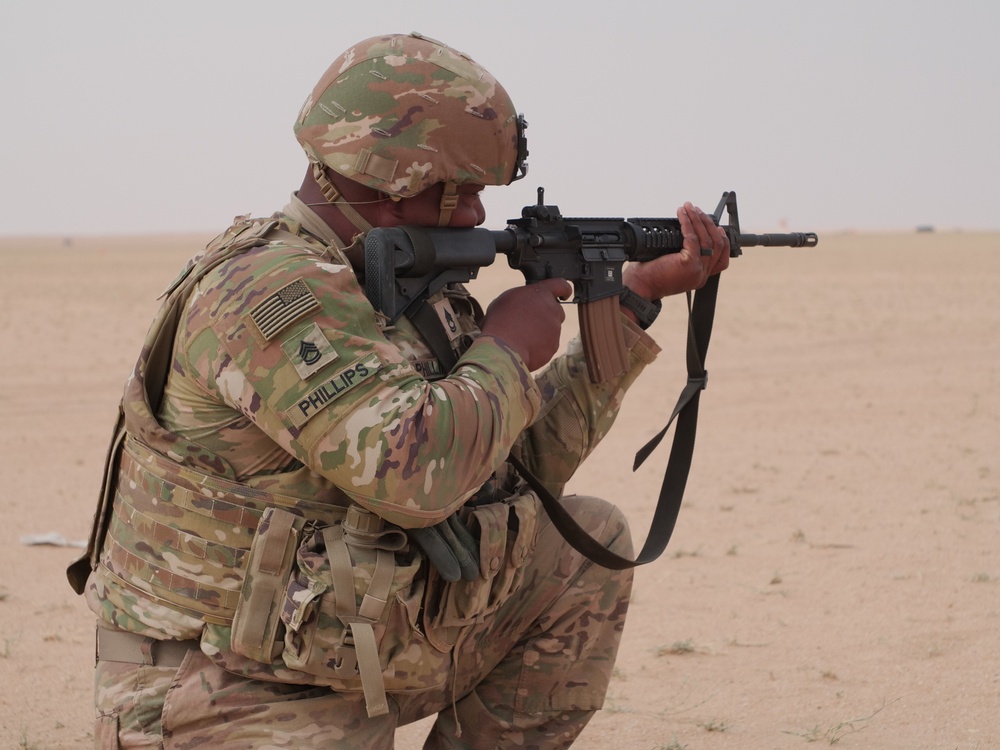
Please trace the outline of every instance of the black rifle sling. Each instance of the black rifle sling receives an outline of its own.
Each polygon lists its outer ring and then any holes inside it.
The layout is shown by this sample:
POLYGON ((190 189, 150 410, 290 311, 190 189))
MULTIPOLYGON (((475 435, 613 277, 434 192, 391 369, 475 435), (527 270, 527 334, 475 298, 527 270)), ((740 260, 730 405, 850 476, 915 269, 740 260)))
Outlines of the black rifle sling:
POLYGON ((449 373, 457 363, 458 358, 452 348, 451 343, 441 321, 433 307, 424 297, 417 299, 415 304, 411 305, 406 314, 417 329, 421 333, 432 352, 436 356, 445 372, 449 373))
MULTIPOLYGON (((450 373, 458 360, 444 327, 436 312, 428 301, 426 291, 411 302, 403 312, 411 321, 424 338, 432 352, 436 356, 445 372, 450 373)), ((435 258, 434 246, 427 233, 415 227, 402 227, 412 245, 416 258, 435 258)))
MULTIPOLYGON (((688 331, 686 349, 688 381, 681 393, 665 427, 637 452, 632 471, 639 467, 660 443, 676 419, 676 425, 671 450, 653 517, 643 548, 634 560, 617 555, 591 536, 575 520, 560 500, 556 498, 516 455, 511 454, 508 459, 528 485, 535 491, 555 526, 570 545, 589 559, 604 567, 617 570, 630 568, 651 562, 660 556, 668 544, 679 514, 694 451, 700 394, 707 384, 707 372, 704 366, 712 330, 720 275, 714 275, 693 295, 688 293, 688 331)), ((448 371, 454 366, 455 358, 439 318, 427 301, 423 300, 410 311, 410 318, 448 371)))
POLYGON ((639 467, 658 445, 675 419, 677 423, 670 453, 654 515, 643 548, 634 560, 617 555, 587 533, 574 519, 567 509, 516 456, 510 455, 510 461, 537 495, 556 527, 571 546, 591 560, 606 568, 618 570, 630 568, 651 562, 660 556, 668 544, 678 516, 693 456, 700 394, 707 384, 707 372, 704 366, 712 329, 720 275, 715 275, 693 296, 688 292, 687 383, 680 395, 666 426, 636 453, 633 471, 639 467))

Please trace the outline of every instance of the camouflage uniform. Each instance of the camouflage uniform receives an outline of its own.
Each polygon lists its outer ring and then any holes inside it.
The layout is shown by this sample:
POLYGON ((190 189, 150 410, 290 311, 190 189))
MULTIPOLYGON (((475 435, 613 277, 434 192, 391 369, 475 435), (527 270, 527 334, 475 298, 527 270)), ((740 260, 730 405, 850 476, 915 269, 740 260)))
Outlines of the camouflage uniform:
MULTIPOLYGON (((659 350, 648 336, 623 316, 631 367, 608 383, 591 384, 578 341, 536 378, 503 342, 478 333, 477 306, 462 287, 450 286, 429 299, 447 331, 459 363, 447 373, 407 317, 390 324, 369 305, 340 241, 319 217, 294 197, 286 209, 267 220, 240 220, 191 262, 173 292, 196 280, 174 324, 164 306, 125 390, 123 447, 105 534, 85 595, 102 628, 143 635, 141 664, 102 656, 97 666, 97 742, 110 747, 391 747, 394 727, 440 711, 427 747, 559 747, 569 745, 604 699, 626 613, 632 574, 606 570, 584 559, 563 541, 505 459, 513 449, 556 494, 612 425, 624 392, 659 350), (480 576, 448 584, 406 538, 405 529, 432 526, 457 513, 478 538, 480 576), (151 397, 147 377, 158 350, 156 335, 176 327, 162 399, 151 397), (177 664, 157 665, 153 643, 188 643, 177 664), (365 677, 374 659, 377 689, 365 677)), ((620 555, 631 555, 631 541, 621 512, 602 500, 573 496, 565 500, 583 527, 620 555)))

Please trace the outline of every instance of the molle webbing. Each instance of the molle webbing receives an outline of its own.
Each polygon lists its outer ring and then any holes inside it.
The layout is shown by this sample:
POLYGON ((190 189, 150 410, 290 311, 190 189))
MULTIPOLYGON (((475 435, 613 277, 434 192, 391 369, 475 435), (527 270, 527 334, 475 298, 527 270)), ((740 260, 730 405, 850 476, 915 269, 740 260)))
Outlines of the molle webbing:
POLYGON ((266 507, 282 507, 309 520, 332 523, 344 516, 345 509, 266 492, 206 475, 159 456, 133 439, 128 439, 122 451, 116 498, 101 566, 121 584, 174 608, 201 616, 207 622, 224 625, 231 623, 246 570, 248 553, 257 527, 266 507))
MULTIPOLYGON (((179 318, 197 283, 208 273, 227 260, 273 239, 302 239, 278 227, 278 220, 252 221, 241 219, 208 245, 203 255, 193 260, 165 291, 166 298, 149 329, 142 353, 128 382, 105 463, 105 474, 86 553, 67 568, 67 577, 76 594, 83 594, 89 574, 98 567, 116 496, 122 496, 116 481, 120 473, 117 469, 124 442, 129 435, 135 450, 143 443, 154 449, 142 448, 150 463, 162 464, 164 472, 171 476, 172 462, 154 456, 169 453, 186 455, 189 462, 197 463, 203 471, 184 469, 185 476, 191 476, 195 492, 205 495, 205 488, 216 487, 223 482, 215 477, 232 469, 216 456, 204 456, 197 445, 164 428, 156 418, 167 380, 179 318)), ((223 493, 230 492, 242 502, 253 489, 231 484, 218 490, 223 493)), ((121 553, 121 564, 142 568, 141 564, 121 553)), ((157 590, 167 588, 165 579, 160 578, 157 590)), ((146 572, 148 578, 154 578, 154 570, 150 567, 146 572)), ((150 596, 150 585, 141 589, 150 596)), ((256 524, 256 519, 248 528, 252 531, 256 524)))
POLYGON ((369 718, 387 714, 388 706, 379 657, 378 644, 373 627, 381 618, 390 598, 396 561, 391 550, 379 547, 373 548, 376 556, 376 566, 360 607, 357 606, 354 573, 355 568, 345 537, 343 524, 323 529, 333 580, 337 617, 350 628, 349 639, 345 644, 354 647, 342 649, 340 662, 334 669, 348 679, 355 674, 360 675, 369 718))

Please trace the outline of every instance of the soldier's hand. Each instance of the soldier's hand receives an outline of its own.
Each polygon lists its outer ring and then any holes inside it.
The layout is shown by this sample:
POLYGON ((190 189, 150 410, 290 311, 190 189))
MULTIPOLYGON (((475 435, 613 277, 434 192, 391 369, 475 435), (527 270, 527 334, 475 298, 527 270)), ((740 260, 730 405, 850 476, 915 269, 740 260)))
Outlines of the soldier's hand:
POLYGON ((572 287, 567 280, 553 278, 505 291, 489 305, 481 327, 483 333, 499 338, 519 354, 530 370, 536 370, 548 363, 559 347, 561 326, 565 319, 565 312, 558 300, 572 297, 572 287))
POLYGON ((624 283, 638 295, 648 300, 652 300, 701 288, 711 276, 727 268, 729 264, 729 242, 724 230, 714 224, 713 219, 688 201, 676 211, 684 239, 681 252, 668 254, 646 263, 633 263, 626 268, 623 275, 624 283))

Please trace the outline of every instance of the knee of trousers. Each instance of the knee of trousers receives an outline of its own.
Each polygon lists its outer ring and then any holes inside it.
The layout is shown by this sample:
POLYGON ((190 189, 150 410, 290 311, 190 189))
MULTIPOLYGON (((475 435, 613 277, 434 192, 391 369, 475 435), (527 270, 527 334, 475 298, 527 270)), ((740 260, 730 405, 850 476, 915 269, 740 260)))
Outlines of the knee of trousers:
MULTIPOLYGON (((593 711, 602 707, 612 674, 627 614, 633 578, 633 569, 613 570, 588 560, 567 544, 561 547, 560 558, 535 590, 559 582, 559 593, 535 621, 536 628, 523 643, 523 651, 513 704, 516 715, 531 715, 555 711, 593 711)), ((608 549, 624 557, 633 557, 632 539, 626 517, 614 504, 597 497, 575 495, 563 497, 564 505, 581 527, 608 549)))
POLYGON ((632 537, 627 519, 622 511, 614 504, 599 497, 579 495, 571 495, 563 498, 564 502, 571 511, 579 524, 606 547, 622 557, 634 557, 632 537))

